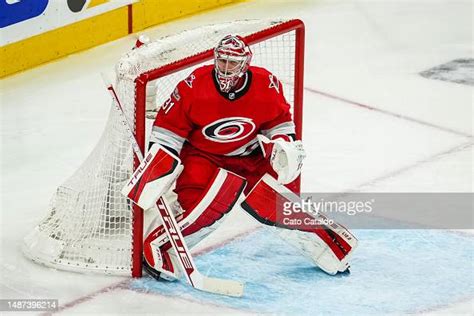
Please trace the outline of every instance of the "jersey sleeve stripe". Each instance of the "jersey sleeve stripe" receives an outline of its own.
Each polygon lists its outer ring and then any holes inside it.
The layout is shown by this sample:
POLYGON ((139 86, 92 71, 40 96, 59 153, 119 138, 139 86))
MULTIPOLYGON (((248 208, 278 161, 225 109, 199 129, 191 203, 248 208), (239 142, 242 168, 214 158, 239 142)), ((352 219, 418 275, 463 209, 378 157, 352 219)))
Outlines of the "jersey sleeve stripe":
POLYGON ((179 153, 180 152, 185 141, 185 138, 182 137, 171 131, 161 127, 153 126, 152 131, 150 137, 150 141, 154 143, 158 143, 166 147, 171 148, 175 150, 179 153))
POLYGON ((288 135, 295 134, 295 126, 294 122, 290 121, 289 122, 285 122, 277 125, 274 127, 270 129, 264 130, 262 130, 262 134, 270 139, 277 135, 288 135))

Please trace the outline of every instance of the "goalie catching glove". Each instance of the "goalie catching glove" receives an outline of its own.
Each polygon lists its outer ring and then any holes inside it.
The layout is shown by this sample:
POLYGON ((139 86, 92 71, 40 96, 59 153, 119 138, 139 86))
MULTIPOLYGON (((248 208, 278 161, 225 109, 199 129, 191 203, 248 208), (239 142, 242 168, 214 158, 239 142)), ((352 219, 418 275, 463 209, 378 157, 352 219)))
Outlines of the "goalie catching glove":
POLYGON ((278 182, 282 184, 287 184, 295 180, 300 175, 303 161, 306 155, 301 141, 287 141, 281 138, 275 138, 271 140, 262 135, 257 135, 258 140, 264 156, 269 159, 272 167, 278 176, 278 182))

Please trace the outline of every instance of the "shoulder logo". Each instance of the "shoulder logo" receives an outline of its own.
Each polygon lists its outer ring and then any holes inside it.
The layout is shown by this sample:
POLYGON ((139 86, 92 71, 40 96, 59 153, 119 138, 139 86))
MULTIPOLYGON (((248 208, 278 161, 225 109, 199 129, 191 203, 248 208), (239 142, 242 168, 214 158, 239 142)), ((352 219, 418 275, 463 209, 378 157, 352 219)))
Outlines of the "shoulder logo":
POLYGON ((269 76, 270 83, 269 86, 270 89, 273 88, 279 93, 280 93, 280 87, 279 82, 277 77, 271 74, 269 76))
POLYGON ((202 129, 202 133, 206 139, 216 142, 221 143, 226 143, 238 141, 243 139, 250 135, 256 128, 255 124, 250 118, 238 117, 231 117, 217 120, 207 125, 202 129))
POLYGON ((196 78, 194 74, 191 74, 191 75, 187 77, 184 81, 191 89, 193 86, 193 82, 196 78))
POLYGON ((172 95, 176 100, 176 101, 180 101, 181 97, 179 93, 178 87, 176 87, 173 92, 172 95))

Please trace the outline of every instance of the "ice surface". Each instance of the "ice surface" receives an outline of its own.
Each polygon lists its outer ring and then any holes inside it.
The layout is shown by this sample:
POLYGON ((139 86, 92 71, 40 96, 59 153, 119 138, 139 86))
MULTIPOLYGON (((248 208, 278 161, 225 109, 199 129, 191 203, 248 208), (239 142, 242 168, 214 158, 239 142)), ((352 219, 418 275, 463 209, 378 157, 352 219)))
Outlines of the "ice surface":
POLYGON ((423 77, 440 80, 454 82, 467 85, 474 86, 474 59, 465 58, 467 59, 457 59, 452 61, 445 64, 440 65, 427 70, 420 73, 423 77))
POLYGON ((214 276, 233 278, 246 282, 244 298, 234 298, 222 297, 193 290, 183 281, 158 283, 149 277, 131 283, 132 288, 173 296, 189 297, 207 302, 213 302, 250 312, 277 313, 281 311, 289 311, 296 314, 331 314, 335 315, 352 314, 402 313, 428 309, 454 301, 461 300, 474 295, 474 283, 465 281, 472 277, 473 253, 465 250, 473 247, 473 237, 433 230, 358 230, 354 232, 360 242, 360 248, 352 262, 350 275, 339 275, 335 277, 329 277, 272 233, 271 228, 253 233, 245 238, 197 258, 197 263, 202 271, 214 276))

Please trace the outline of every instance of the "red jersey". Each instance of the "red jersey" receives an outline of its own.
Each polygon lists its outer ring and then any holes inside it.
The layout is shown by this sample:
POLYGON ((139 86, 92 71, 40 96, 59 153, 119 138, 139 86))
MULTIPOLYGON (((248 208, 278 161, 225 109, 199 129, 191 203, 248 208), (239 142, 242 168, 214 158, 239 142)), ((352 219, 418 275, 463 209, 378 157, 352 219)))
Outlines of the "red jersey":
POLYGON ((192 74, 178 84, 174 91, 158 112, 152 129, 151 140, 174 149, 179 153, 185 140, 199 150, 213 154, 230 156, 247 155, 258 147, 257 134, 263 134, 271 139, 276 135, 289 135, 295 133, 295 127, 290 114, 290 106, 285 99, 280 81, 273 75, 263 68, 251 66, 242 79, 243 83, 242 87, 235 91, 226 93, 220 91, 213 65, 207 65, 196 69, 192 74))

